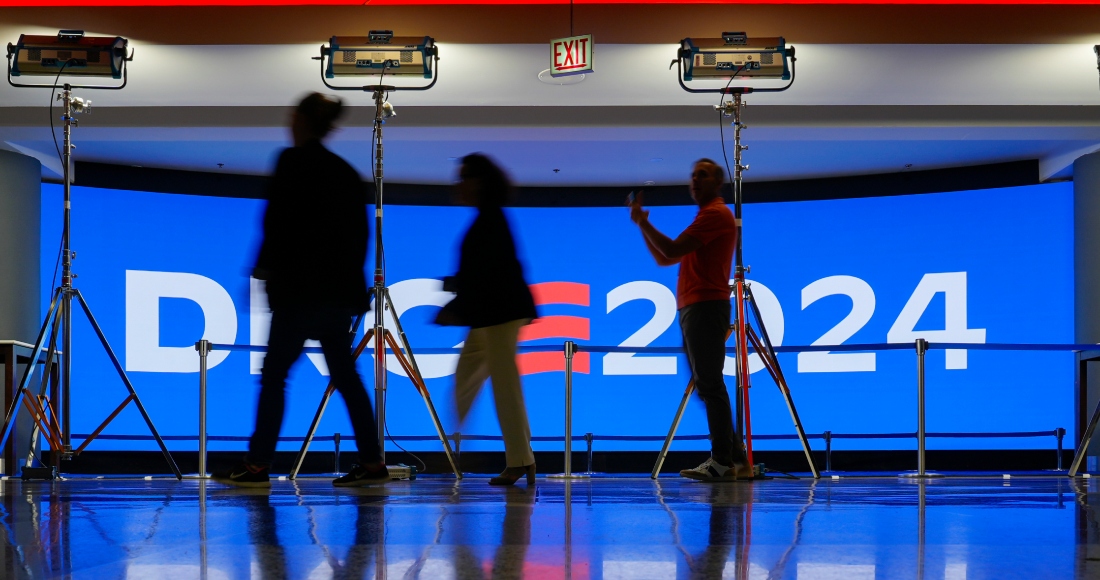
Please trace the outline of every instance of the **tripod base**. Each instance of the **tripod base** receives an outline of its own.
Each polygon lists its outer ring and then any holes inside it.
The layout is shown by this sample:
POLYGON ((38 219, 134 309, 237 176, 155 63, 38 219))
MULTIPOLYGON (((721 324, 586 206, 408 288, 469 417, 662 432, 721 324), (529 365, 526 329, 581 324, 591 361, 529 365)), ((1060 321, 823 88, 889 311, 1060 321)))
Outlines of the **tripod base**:
MULTIPOLYGON (((727 341, 735 330, 739 331, 738 356, 742 363, 738 365, 745 376, 738 375, 739 392, 745 398, 737 397, 745 402, 744 413, 747 427, 752 424, 747 420, 749 415, 747 403, 748 379, 747 349, 751 345, 758 355, 774 381, 785 401, 812 474, 816 480, 821 475, 813 461, 810 446, 773 348, 764 328, 762 318, 751 291, 743 278, 739 276, 736 284, 731 290, 736 289, 736 296, 741 300, 740 304, 749 306, 762 332, 758 334, 742 315, 734 319, 726 336, 727 341)), ((651 473, 651 478, 656 479, 660 472, 691 395, 695 388, 694 381, 689 381, 658 458, 651 473)), ((749 461, 752 462, 751 429, 746 427, 745 433, 747 441, 746 449, 749 461)), ((763 464, 754 464, 754 479, 763 479, 763 464)))
MULTIPOLYGON (((453 470, 455 478, 462 479, 462 474, 454 460, 454 454, 451 450, 451 443, 444 431, 435 407, 431 402, 431 397, 428 393, 428 387, 410 360, 411 353, 406 342, 406 350, 409 354, 409 358, 399 349, 393 336, 386 329, 384 341, 394 352, 398 361, 427 406, 434 426, 453 470)), ((320 424, 324 411, 329 405, 329 401, 335 391, 335 385, 330 382, 321 399, 306 437, 294 461, 294 468, 290 470, 289 479, 296 479, 303 463, 306 461, 306 454, 320 424)), ((352 358, 357 359, 374 337, 374 328, 368 330, 352 352, 352 358)), ((385 467, 403 473, 408 472, 407 477, 391 478, 416 480, 416 469, 405 466, 385 467)), ((376 358, 385 356, 385 350, 380 354, 375 354, 376 358)), ((382 424, 384 417, 379 417, 379 428, 382 424)), ((383 446, 383 439, 379 438, 378 444, 383 446)), ((392 476, 394 471, 389 471, 392 476)))
POLYGON ((71 348, 64 348, 62 352, 62 410, 59 416, 43 393, 37 397, 29 390, 34 367, 29 364, 19 384, 15 397, 10 403, 0 435, 0 449, 4 448, 11 433, 21 406, 25 405, 33 418, 36 428, 45 438, 50 446, 55 464, 50 469, 56 469, 59 458, 67 459, 80 454, 131 402, 137 408, 176 479, 182 479, 182 474, 150 418, 120 361, 114 352, 81 292, 70 285, 63 285, 54 291, 52 302, 32 351, 31 360, 36 360, 46 346, 47 335, 50 337, 46 361, 51 361, 59 355, 57 342, 58 332, 63 336, 63 344, 71 344, 72 304, 75 300, 80 306, 104 350, 129 394, 122 402, 75 450, 71 449, 67 410, 69 393, 68 383, 70 370, 71 348))

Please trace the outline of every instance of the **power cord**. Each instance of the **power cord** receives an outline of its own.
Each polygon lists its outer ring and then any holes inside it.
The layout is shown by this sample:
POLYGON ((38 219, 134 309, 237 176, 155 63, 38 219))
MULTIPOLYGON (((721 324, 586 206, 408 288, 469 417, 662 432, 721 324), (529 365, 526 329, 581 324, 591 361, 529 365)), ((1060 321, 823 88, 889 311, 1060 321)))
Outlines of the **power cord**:
MULTIPOLYGON (((65 161, 56 138, 56 130, 54 125, 53 110, 55 99, 57 85, 59 78, 70 61, 66 60, 62 65, 58 73, 55 78, 51 92, 49 107, 49 114, 51 133, 55 147, 56 152, 64 170, 65 161)), ((59 244, 55 266, 50 285, 51 290, 57 287, 57 282, 56 278, 64 248, 64 234, 59 244)))
POLYGON ((765 474, 769 474, 778 473, 783 475, 785 479, 792 479, 797 480, 802 479, 789 473, 775 469, 765 468, 764 471, 765 474))
POLYGON ((416 460, 420 465, 420 471, 417 473, 426 473, 427 471, 425 462, 421 458, 399 445, 394 439, 388 428, 388 421, 384 419, 384 429, 387 437, 396 447, 416 460))
POLYGON ((57 141, 53 115, 53 108, 58 80, 64 70, 68 65, 70 61, 66 60, 55 77, 55 80, 51 89, 51 93, 49 105, 49 115, 51 134, 55 146, 55 150, 61 163, 64 165, 64 158, 57 141))

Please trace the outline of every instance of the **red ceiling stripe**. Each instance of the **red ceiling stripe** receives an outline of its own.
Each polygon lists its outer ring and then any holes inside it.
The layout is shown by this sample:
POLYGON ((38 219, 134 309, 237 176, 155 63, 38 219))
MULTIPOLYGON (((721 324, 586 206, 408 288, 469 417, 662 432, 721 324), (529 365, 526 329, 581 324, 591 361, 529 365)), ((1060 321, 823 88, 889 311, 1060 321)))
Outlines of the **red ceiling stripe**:
MULTIPOLYGON (((398 6, 437 5, 556 5, 570 4, 568 0, 345 0, 0 0, 0 7, 120 7, 137 6, 154 7, 177 6, 288 6, 321 5, 330 6, 351 5, 375 5, 398 6)), ((1100 0, 875 0, 575 0, 575 4, 680 4, 684 5, 703 4, 814 4, 877 5, 1099 5, 1100 0)))

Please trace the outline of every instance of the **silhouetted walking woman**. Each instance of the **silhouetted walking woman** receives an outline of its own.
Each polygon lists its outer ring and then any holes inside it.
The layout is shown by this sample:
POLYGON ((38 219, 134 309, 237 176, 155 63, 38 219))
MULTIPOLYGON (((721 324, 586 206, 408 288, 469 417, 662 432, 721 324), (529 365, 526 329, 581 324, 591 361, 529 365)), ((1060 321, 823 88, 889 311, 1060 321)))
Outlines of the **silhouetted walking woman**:
POLYGON ((508 177, 493 161, 480 153, 463 157, 456 192, 459 203, 477 208, 479 213, 462 240, 458 273, 444 285, 456 293, 456 298, 443 308, 437 323, 470 327, 456 370, 456 402, 460 421, 465 418, 486 379, 491 378, 498 419, 504 440, 507 468, 488 483, 496 485, 511 485, 526 474, 528 485, 534 484, 535 462, 530 443, 530 430, 516 357, 519 330, 537 316, 534 301, 524 277, 510 228, 502 208, 512 190, 508 177))

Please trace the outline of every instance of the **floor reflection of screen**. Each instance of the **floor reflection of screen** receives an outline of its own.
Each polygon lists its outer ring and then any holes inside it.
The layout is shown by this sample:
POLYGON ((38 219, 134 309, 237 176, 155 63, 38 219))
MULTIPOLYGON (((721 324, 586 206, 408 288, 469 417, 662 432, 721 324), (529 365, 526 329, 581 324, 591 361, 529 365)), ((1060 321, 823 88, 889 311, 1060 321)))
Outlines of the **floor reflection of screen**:
MULTIPOLYGON (((911 342, 920 335, 934 341, 974 343, 1067 343, 1073 340, 1072 188, 1068 183, 1017 188, 866 199, 754 204, 745 207, 745 259, 773 343, 788 345, 911 342)), ((249 280, 263 201, 78 188, 73 193, 73 244, 78 282, 162 435, 197 434, 198 357, 191 345, 204 335, 217 343, 264 344, 267 317, 262 286, 249 280)), ((625 208, 520 208, 508 210, 530 283, 537 286, 545 337, 523 344, 560 344, 565 340, 608 346, 679 346, 674 294, 677 269, 655 266, 625 208)), ((928 430, 936 432, 1011 432, 1071 428, 1073 378, 1071 353, 940 351, 928 355, 928 430)), ((808 433, 902 433, 916 430, 915 355, 909 351, 783 354, 780 358, 808 433)), ((666 433, 690 373, 682 355, 581 353, 576 360, 573 424, 575 434, 658 436, 666 433)), ((386 208, 387 275, 399 314, 414 347, 453 347, 463 340, 463 330, 431 325, 437 307, 448 299, 438 281, 456 268, 457 243, 473 214, 469 208, 393 206, 386 208)), ((262 355, 220 352, 211 356, 209 434, 250 435, 262 355)), ((121 400, 125 392, 87 325, 78 315, 74 348, 73 424, 75 433, 89 433, 121 400)), ((554 354, 521 359, 533 435, 563 434, 563 362, 554 354)), ((417 357, 447 432, 499 435, 489 393, 483 393, 466 425, 458 426, 450 390, 455 355, 434 354, 417 357)), ((326 382, 322 358, 303 359, 292 373, 284 435, 304 435, 326 382)), ((433 428, 416 391, 391 362, 388 426, 393 435, 433 435, 433 428)), ((787 410, 771 381, 753 364, 752 419, 756 434, 794 434, 787 410)), ((60 186, 46 185, 43 194, 43 289, 51 288, 60 226, 60 186)), ((1051 439, 931 439, 932 448, 1052 448, 1051 439)), ((695 207, 653 207, 651 219, 657 227, 674 236, 692 220, 695 207)), ((325 415, 318 434, 351 433, 345 410, 338 398, 325 415)), ((913 439, 834 441, 834 449, 913 448, 913 439)), ((146 435, 140 416, 131 407, 112 424, 107 433, 146 435)), ((702 404, 691 404, 679 433, 706 434, 702 404)), ((90 449, 152 449, 151 442, 102 440, 90 449)), ((657 442, 599 441, 596 449, 657 449, 657 442)), ((795 441, 761 441, 758 449, 795 449, 795 441)), ((500 442, 464 442, 463 449, 500 449, 500 442)), ((439 449, 437 441, 403 443, 411 449, 439 449)), ((678 442, 673 449, 705 448, 706 441, 678 442)), ((210 449, 240 449, 243 442, 214 442, 210 449)), ((536 449, 559 449, 561 443, 536 443, 536 449)), ((371 360, 365 356, 360 365, 369 380, 371 360)), ((195 443, 175 442, 173 449, 195 448, 195 443)))

